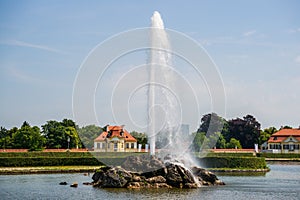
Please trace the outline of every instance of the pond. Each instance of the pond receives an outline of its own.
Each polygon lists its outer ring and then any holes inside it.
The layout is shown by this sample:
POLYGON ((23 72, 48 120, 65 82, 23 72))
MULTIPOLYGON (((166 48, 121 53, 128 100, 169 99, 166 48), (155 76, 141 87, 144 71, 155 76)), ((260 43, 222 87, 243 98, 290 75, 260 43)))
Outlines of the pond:
POLYGON ((217 176, 227 184, 224 186, 202 187, 198 189, 143 189, 139 190, 117 189, 102 189, 84 185, 82 183, 91 181, 91 177, 80 174, 44 174, 22 175, 0 175, 0 195, 1 199, 123 199, 201 199, 287 199, 300 199, 300 165, 291 164, 274 163, 270 165, 271 171, 264 175, 256 176, 246 174, 234 176, 226 174, 220 174, 217 176), (63 181, 70 183, 78 182, 78 188, 73 188, 68 185, 58 185, 63 181))

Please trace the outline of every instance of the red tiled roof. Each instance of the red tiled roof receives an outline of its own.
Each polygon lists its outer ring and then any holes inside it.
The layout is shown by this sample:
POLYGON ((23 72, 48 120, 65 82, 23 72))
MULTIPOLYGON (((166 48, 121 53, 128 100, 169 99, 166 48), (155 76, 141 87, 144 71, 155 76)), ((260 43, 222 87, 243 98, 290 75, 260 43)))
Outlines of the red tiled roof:
POLYGON ((273 136, 300 136, 300 129, 282 129, 272 135, 273 136))
POLYGON ((280 137, 274 136, 276 137, 271 136, 268 141, 268 143, 280 143, 282 142, 287 138, 289 137, 280 137))
MULTIPOLYGON (((116 137, 120 138, 124 138, 125 141, 132 142, 137 142, 137 140, 129 133, 124 129, 123 130, 123 126, 108 126, 108 129, 110 133, 111 133, 110 138, 116 137), (122 129, 123 131, 123 135, 121 135, 122 129)), ((104 141, 108 134, 108 132, 103 132, 93 141, 104 141)))
POLYGON ((288 138, 288 137, 293 136, 296 140, 300 141, 300 129, 282 129, 277 132, 271 135, 271 136, 268 141, 268 143, 278 143, 282 142, 288 138))

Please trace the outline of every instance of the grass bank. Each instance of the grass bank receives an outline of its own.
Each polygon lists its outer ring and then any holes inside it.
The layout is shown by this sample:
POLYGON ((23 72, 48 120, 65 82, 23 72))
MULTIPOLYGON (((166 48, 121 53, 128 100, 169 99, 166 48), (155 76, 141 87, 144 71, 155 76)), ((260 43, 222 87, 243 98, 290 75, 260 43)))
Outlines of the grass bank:
MULTIPOLYGON (((40 172, 45 172, 51 171, 59 173, 64 172, 80 172, 86 170, 87 168, 92 169, 96 167, 107 165, 121 165, 126 157, 134 155, 137 156, 144 153, 114 153, 96 152, 92 153, 88 152, 20 152, 16 153, 0 153, 0 167, 3 173, 9 171, 10 167, 14 171, 20 171, 23 166, 25 171, 29 173, 37 171, 40 172)), ((236 154, 238 153, 230 154, 211 153, 204 157, 195 157, 203 167, 215 170, 219 169, 225 171, 251 171, 249 170, 256 171, 261 169, 268 170, 268 168, 264 157, 256 157, 251 154, 236 154)))
POLYGON ((44 174, 63 173, 84 173, 85 175, 89 175, 94 172, 102 166, 44 166, 42 167, 0 167, 0 174, 3 175, 8 175, 27 174, 44 174))
POLYGON ((250 170, 249 169, 255 170, 260 169, 268 169, 267 164, 265 160, 265 158, 251 157, 247 157, 227 156, 228 157, 222 156, 224 157, 209 157, 197 158, 201 165, 202 166, 206 168, 211 168, 218 169, 216 168, 231 169, 235 169, 239 170, 244 169, 250 170))

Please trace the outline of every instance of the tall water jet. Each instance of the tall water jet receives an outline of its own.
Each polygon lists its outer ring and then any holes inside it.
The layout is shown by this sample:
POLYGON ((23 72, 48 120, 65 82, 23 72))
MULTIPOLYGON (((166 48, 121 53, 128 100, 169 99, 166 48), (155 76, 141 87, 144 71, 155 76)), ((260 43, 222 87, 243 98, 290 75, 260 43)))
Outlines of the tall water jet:
POLYGON ((171 114, 170 107, 174 105, 174 102, 169 102, 173 100, 169 97, 170 95, 168 90, 172 90, 170 86, 172 79, 171 71, 168 66, 171 66, 171 55, 168 51, 170 48, 169 40, 168 39, 167 34, 164 28, 164 24, 159 13, 156 10, 151 18, 151 35, 150 37, 151 47, 149 55, 149 78, 148 105, 148 132, 150 147, 150 154, 155 156, 156 136, 160 130, 161 132, 164 128, 174 126, 174 122, 170 119, 171 114))

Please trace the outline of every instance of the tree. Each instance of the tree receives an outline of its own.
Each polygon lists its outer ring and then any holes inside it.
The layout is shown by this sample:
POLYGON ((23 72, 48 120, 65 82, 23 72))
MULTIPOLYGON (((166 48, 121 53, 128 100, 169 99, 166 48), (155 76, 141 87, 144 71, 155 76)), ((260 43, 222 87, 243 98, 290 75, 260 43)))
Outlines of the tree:
POLYGON ((87 125, 89 126, 82 127, 77 129, 78 133, 79 136, 81 140, 84 147, 86 148, 90 148, 90 149, 94 147, 94 139, 96 139, 103 131, 103 129, 102 128, 95 125, 87 125))
POLYGON ((69 119, 63 119, 62 122, 60 122, 62 126, 67 127, 72 127, 76 129, 77 128, 76 124, 73 120, 69 119))
POLYGON ((292 129, 292 127, 287 125, 283 126, 281 126, 279 130, 284 129, 292 129))
POLYGON ((204 132, 196 132, 198 133, 193 133, 195 136, 193 142, 193 147, 194 151, 198 152, 202 150, 203 149, 207 149, 211 148, 209 146, 210 141, 209 140, 207 136, 206 138, 206 133, 204 132))
POLYGON ((244 119, 236 118, 238 119, 233 119, 229 121, 229 134, 226 139, 228 142, 228 137, 233 138, 239 140, 242 146, 242 148, 254 148, 254 144, 258 144, 260 132, 260 124, 253 116, 249 115, 246 116, 242 118, 244 119))
POLYGON ((42 132, 46 139, 46 147, 49 148, 68 148, 68 138, 70 138, 69 148, 73 148, 80 147, 82 146, 76 128, 75 129, 76 125, 72 120, 65 119, 61 122, 58 122, 53 120, 49 121, 44 125, 42 125, 42 132))
POLYGON ((148 139, 146 134, 145 133, 141 133, 134 131, 130 132, 130 133, 133 137, 137 139, 137 143, 140 144, 142 144, 142 148, 145 148, 145 144, 149 143, 148 142, 148 139))
POLYGON ((260 132, 259 141, 259 145, 261 145, 265 142, 269 140, 270 136, 276 132, 277 132, 277 129, 274 127, 270 127, 268 128, 267 128, 260 132))
POLYGON ((228 122, 223 118, 219 116, 215 113, 208 114, 204 115, 201 119, 201 124, 198 130, 197 131, 198 133, 203 132, 205 132, 207 136, 208 135, 219 132, 221 132, 224 136, 225 132, 228 132, 228 122))
POLYGON ((4 149, 11 148, 11 135, 10 137, 9 132, 6 128, 2 127, 0 129, 0 148, 4 149))
POLYGON ((12 137, 13 143, 13 147, 16 148, 23 148, 31 150, 40 150, 42 149, 44 145, 45 139, 41 134, 39 127, 36 126, 32 127, 26 122, 24 122, 20 129, 19 129, 14 133, 12 137))
MULTIPOLYGON (((226 140, 225 138, 229 136, 229 131, 228 126, 229 128, 228 122, 223 118, 219 116, 215 113, 208 114, 204 115, 201 119, 201 124, 198 130, 197 131, 198 133, 202 133, 200 137, 198 134, 198 139, 194 140, 197 143, 199 143, 199 137, 200 139, 201 137, 201 142, 205 147, 206 148, 225 148, 226 146, 226 140), (206 139, 202 138, 204 137, 205 135, 206 139), (204 132, 204 136, 203 135, 204 132)), ((200 144, 199 144, 195 144, 197 149, 198 149, 200 144)), ((229 142, 229 137, 228 140, 229 142)))
POLYGON ((229 144, 228 142, 226 146, 228 146, 226 147, 231 149, 234 148, 241 149, 242 147, 239 140, 235 139, 236 138, 231 138, 229 144))
POLYGON ((226 141, 224 137, 221 133, 215 133, 218 134, 218 139, 216 144, 216 148, 222 149, 226 148, 226 141))

